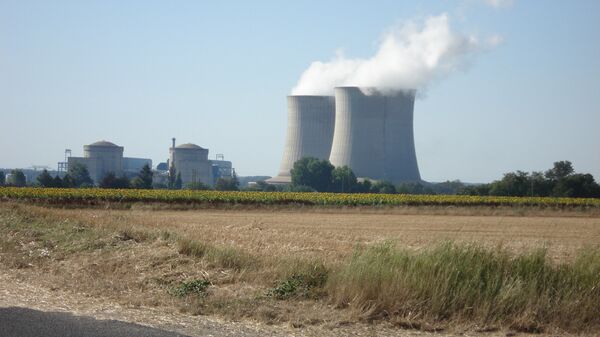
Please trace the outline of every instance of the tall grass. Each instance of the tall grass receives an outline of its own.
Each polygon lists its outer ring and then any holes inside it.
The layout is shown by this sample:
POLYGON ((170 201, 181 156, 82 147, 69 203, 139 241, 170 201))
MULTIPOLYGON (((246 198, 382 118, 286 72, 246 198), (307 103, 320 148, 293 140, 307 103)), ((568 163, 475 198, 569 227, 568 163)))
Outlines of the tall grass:
POLYGON ((523 330, 538 331, 544 326, 550 325, 571 330, 581 330, 600 326, 600 250, 592 249, 580 252, 573 262, 556 265, 550 262, 543 248, 522 255, 514 256, 502 248, 487 249, 480 246, 447 243, 415 253, 405 249, 398 249, 389 244, 357 249, 348 263, 330 274, 326 287, 332 301, 338 305, 351 307, 363 318, 386 316, 417 321, 467 321, 475 323, 509 325, 523 330))

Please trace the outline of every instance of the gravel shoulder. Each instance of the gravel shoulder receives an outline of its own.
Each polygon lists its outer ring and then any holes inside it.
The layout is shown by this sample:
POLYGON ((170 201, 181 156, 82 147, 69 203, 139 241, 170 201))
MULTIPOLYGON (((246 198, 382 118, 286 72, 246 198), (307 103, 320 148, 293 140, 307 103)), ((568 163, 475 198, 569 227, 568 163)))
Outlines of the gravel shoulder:
MULTIPOLYGON (((298 328, 288 325, 268 325, 249 321, 241 322, 232 322, 208 316, 193 316, 146 307, 129 308, 106 300, 47 288, 25 281, 17 275, 11 275, 5 270, 0 269, 0 332, 4 336, 12 336, 10 332, 34 331, 46 328, 38 334, 24 335, 20 332, 18 337, 57 336, 65 337, 82 335, 64 333, 83 332, 86 337, 100 336, 165 337, 195 337, 204 336, 227 337, 276 337, 285 336, 308 337, 324 336, 383 337, 448 337, 452 336, 475 337, 533 336, 540 337, 551 335, 516 333, 509 331, 473 331, 472 327, 463 331, 459 329, 451 332, 430 332, 415 330, 406 330, 384 324, 371 325, 365 324, 338 324, 334 326, 310 326, 298 328), (29 322, 30 326, 23 330, 22 324, 29 322), (14 322, 15 314, 21 321, 14 322), (70 326, 74 330, 63 330, 70 326), (97 336, 89 332, 98 332, 97 336)), ((554 333, 550 336, 571 336, 565 333, 554 333)))

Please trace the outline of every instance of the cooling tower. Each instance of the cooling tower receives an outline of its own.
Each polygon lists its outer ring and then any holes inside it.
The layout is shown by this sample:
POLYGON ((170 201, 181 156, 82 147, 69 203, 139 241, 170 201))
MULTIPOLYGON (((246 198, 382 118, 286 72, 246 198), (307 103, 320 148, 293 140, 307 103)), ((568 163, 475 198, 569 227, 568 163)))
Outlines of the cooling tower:
POLYGON ((415 152, 413 130, 413 115, 415 90, 384 92, 369 88, 347 87, 337 87, 335 91, 335 128, 330 157, 330 162, 335 166, 349 166, 357 177, 363 177, 379 180, 386 180, 396 184, 401 182, 412 181, 420 181, 420 177, 415 152))
POLYGON ((304 157, 315 157, 321 159, 329 159, 333 135, 335 108, 334 97, 330 96, 287 96, 288 112, 288 123, 286 139, 282 160, 278 176, 267 180, 270 183, 289 183, 291 180, 290 172, 295 162, 304 157))

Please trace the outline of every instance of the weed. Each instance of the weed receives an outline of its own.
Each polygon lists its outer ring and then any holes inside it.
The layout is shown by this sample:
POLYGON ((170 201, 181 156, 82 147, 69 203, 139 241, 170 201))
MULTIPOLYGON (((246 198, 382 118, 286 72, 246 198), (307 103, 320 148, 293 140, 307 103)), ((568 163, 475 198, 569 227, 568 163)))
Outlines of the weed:
POLYGON ((206 293, 207 288, 211 285, 210 281, 205 279, 200 280, 194 280, 181 282, 178 286, 171 289, 170 292, 173 296, 180 297, 185 297, 189 295, 194 295, 204 297, 206 293))
POLYGON ((327 279, 328 271, 322 264, 314 264, 307 268, 301 272, 294 273, 280 282, 273 288, 268 291, 267 295, 277 299, 300 298, 311 298, 320 297, 317 290, 322 289, 327 279))

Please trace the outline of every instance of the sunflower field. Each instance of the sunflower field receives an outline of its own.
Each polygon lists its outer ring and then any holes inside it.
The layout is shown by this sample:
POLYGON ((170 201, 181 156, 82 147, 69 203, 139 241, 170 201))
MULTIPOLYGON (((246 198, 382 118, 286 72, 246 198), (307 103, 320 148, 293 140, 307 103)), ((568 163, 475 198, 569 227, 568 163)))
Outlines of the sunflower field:
POLYGON ((394 194, 361 194, 294 192, 271 192, 164 190, 108 189, 92 188, 84 189, 0 187, 0 200, 22 200, 35 201, 55 204, 90 203, 101 202, 122 203, 147 202, 198 204, 237 204, 278 205, 293 204, 335 206, 398 206, 419 205, 442 206, 519 206, 580 207, 593 208, 600 207, 600 199, 535 197, 468 196, 464 195, 416 195, 394 194))

